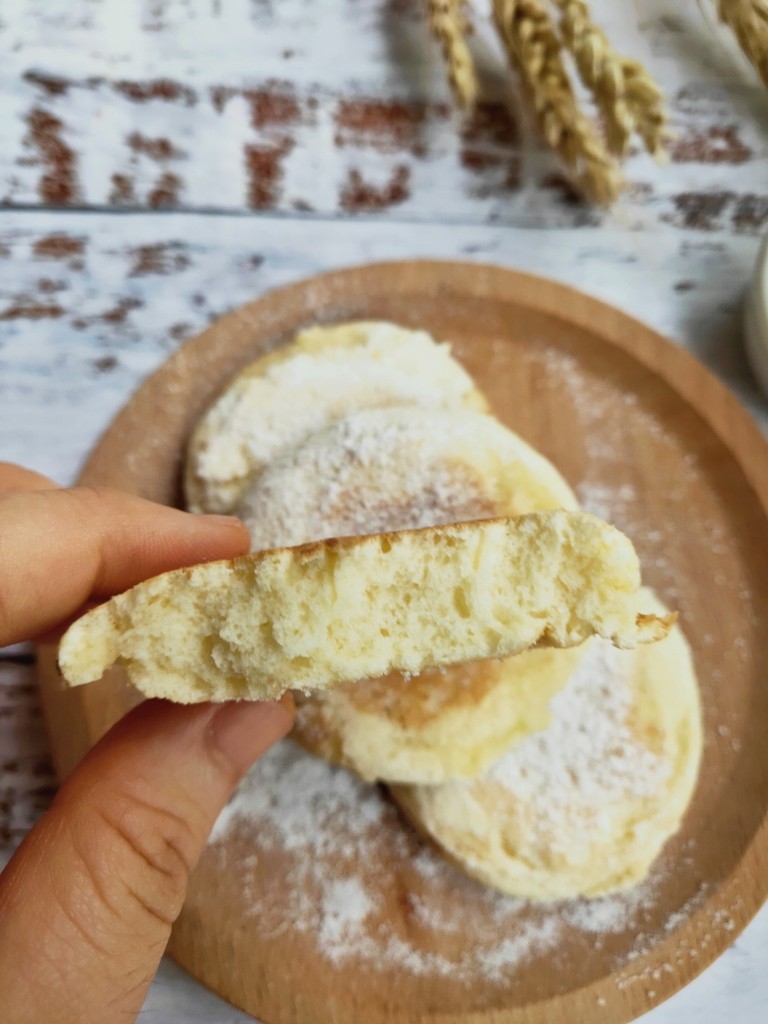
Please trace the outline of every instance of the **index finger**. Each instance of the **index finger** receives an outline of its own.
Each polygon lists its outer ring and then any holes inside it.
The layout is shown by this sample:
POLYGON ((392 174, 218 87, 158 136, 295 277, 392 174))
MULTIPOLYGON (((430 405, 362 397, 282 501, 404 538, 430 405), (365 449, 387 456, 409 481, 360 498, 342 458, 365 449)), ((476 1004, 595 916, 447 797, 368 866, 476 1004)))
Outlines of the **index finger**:
POLYGON ((58 485, 42 474, 13 463, 0 461, 0 494, 18 491, 27 491, 57 489, 58 485))
POLYGON ((0 494, 0 646, 39 636, 76 613, 88 599, 109 597, 163 571, 205 561, 234 557, 246 553, 250 544, 247 529, 239 520, 229 517, 192 515, 116 491, 104 489, 76 488, 0 494))

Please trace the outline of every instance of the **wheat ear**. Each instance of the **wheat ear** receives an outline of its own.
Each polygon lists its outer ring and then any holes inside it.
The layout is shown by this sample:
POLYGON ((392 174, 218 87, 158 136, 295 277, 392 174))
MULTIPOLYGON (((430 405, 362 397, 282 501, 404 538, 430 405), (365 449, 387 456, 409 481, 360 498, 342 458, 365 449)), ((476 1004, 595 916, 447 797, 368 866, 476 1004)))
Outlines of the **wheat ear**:
POLYGON ((718 0, 718 15, 721 21, 732 30, 742 50, 758 72, 764 84, 768 87, 768 4, 763 0, 718 0))
POLYGON ((662 93, 642 64, 619 54, 614 50, 605 34, 592 20, 587 4, 582 0, 555 0, 561 11, 560 28, 564 43, 572 54, 580 77, 592 94, 596 105, 604 120, 607 143, 611 152, 623 157, 626 153, 631 135, 636 131, 641 137, 648 151, 657 156, 663 150, 666 138, 666 120, 662 93))
POLYGON ((609 206, 617 197, 624 183, 618 166, 592 122, 581 110, 574 94, 562 57, 562 45, 547 9, 537 0, 493 0, 494 20, 511 63, 519 78, 522 89, 534 113, 537 126, 544 139, 559 156, 582 192, 591 200, 609 206))
POLYGON ((433 35, 440 41, 451 87, 458 102, 463 109, 470 110, 474 107, 478 90, 478 84, 473 60, 466 42, 467 22, 463 10, 464 0, 427 0, 430 18, 430 25, 433 35))

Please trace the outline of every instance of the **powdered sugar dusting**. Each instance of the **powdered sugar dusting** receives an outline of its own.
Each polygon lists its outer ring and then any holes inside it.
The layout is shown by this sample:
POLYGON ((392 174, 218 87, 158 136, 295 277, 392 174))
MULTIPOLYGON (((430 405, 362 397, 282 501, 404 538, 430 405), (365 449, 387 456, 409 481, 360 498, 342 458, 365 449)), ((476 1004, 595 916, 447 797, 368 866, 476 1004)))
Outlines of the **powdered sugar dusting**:
POLYGON ((320 946, 330 961, 344 960, 351 936, 360 937, 363 933, 364 922, 375 908, 375 904, 359 879, 355 878, 332 880, 323 893, 321 909, 321 924, 318 938, 320 946))
POLYGON ((369 799, 369 788, 349 773, 331 768, 320 761, 302 753, 291 744, 282 744, 259 762, 216 821, 211 837, 212 842, 218 840, 238 818, 269 820, 270 828, 260 840, 260 845, 270 848, 279 847, 289 853, 306 846, 308 837, 313 836, 313 846, 319 856, 338 851, 339 839, 332 826, 334 821, 343 821, 345 841, 353 846, 382 824, 385 806, 381 800, 369 799))
POLYGON ((626 518, 632 506, 638 499, 637 491, 632 484, 626 483, 616 486, 610 486, 598 483, 582 482, 577 489, 578 496, 583 509, 601 518, 611 521, 626 518))
MULTIPOLYGON (((437 344, 426 332, 407 330, 388 323, 347 326, 346 331, 359 339, 358 345, 332 345, 309 352, 294 353, 291 359, 274 362, 263 374, 238 377, 204 416, 188 454, 196 483, 194 494, 188 495, 196 511, 231 512, 241 498, 249 477, 306 437, 353 410, 400 404, 415 404, 433 408, 462 406, 472 391, 472 382, 459 363, 451 358, 448 344, 437 344)), ((321 328, 304 333, 317 335, 321 328)))
POLYGON ((534 958, 551 954, 574 928, 585 935, 615 933, 635 927, 653 901, 658 876, 628 893, 589 901, 570 901, 544 905, 502 896, 464 877, 406 826, 380 788, 364 784, 345 771, 305 753, 289 741, 282 742, 253 769, 215 825, 211 854, 226 859, 239 844, 228 841, 238 834, 254 852, 233 867, 221 866, 242 879, 244 910, 266 941, 290 934, 310 941, 331 969, 357 962, 374 972, 404 972, 411 976, 434 976, 468 983, 482 977, 490 983, 507 983, 534 958), (280 884, 271 884, 276 872, 280 884))
MULTIPOLYGON (((644 884, 619 895, 541 905, 502 896, 464 877, 406 827, 382 792, 286 743, 273 750, 253 771, 218 822, 211 854, 225 860, 244 845, 228 841, 234 834, 245 837, 256 853, 236 865, 249 924, 265 937, 289 937, 310 945, 331 971, 356 963, 367 976, 440 977, 445 985, 481 980, 510 987, 530 963, 543 957, 553 966, 574 936, 584 951, 620 949, 614 967, 640 956, 666 931, 678 926, 695 904, 685 905, 665 922, 659 915, 659 890, 664 885, 663 860, 644 884)), ((626 722, 631 703, 628 678, 630 657, 596 643, 588 661, 553 702, 551 730, 525 741, 492 769, 497 781, 521 798, 536 801, 543 837, 552 842, 565 820, 586 830, 608 827, 600 816, 614 801, 659 791, 670 765, 635 740, 626 722), (543 788, 556 799, 537 800, 543 788)), ((666 521, 649 531, 642 496, 623 475, 624 448, 605 423, 609 386, 603 400, 598 381, 595 394, 587 383, 572 397, 585 443, 587 474, 578 491, 587 508, 625 529, 651 553, 651 564, 671 579, 665 553, 675 539, 666 521)), ((572 392, 580 377, 571 355, 551 352, 545 386, 572 392)), ((382 455, 381 438, 350 437, 338 450, 357 469, 382 455)), ((676 443, 630 393, 620 398, 618 412, 649 419, 648 432, 660 446, 676 443)), ((387 529, 367 507, 363 518, 369 529, 387 529)), ((683 482, 701 471, 699 465, 685 465, 683 482)), ((318 461, 315 475, 328 479, 327 466, 318 461)), ((669 494, 669 501, 681 502, 682 491, 669 494)), ((675 598, 670 585, 664 587, 666 598, 675 598)))
POLYGON ((553 697, 550 707, 552 717, 546 729, 523 740, 491 767, 487 776, 507 789, 519 802, 536 808, 529 820, 536 844, 545 844, 550 848, 568 850, 588 831, 590 840, 600 833, 611 834, 613 806, 620 801, 648 797, 658 792, 671 771, 669 761, 648 749, 633 734, 627 721, 633 703, 629 679, 634 657, 631 652, 618 652, 607 641, 593 640, 565 687, 553 697))
POLYGON ((639 915, 648 904, 652 886, 640 885, 617 896, 600 897, 587 900, 573 900, 562 903, 564 920, 584 933, 609 935, 624 931, 639 915))
POLYGON ((413 528, 487 517, 496 513, 495 475, 482 476, 473 466, 473 461, 487 462, 487 452, 510 447, 506 431, 488 416, 464 410, 427 410, 414 406, 391 406, 385 409, 363 410, 347 416, 313 436, 265 469, 256 479, 237 510, 250 529, 253 550, 295 545, 329 537, 354 536, 391 530, 413 528))

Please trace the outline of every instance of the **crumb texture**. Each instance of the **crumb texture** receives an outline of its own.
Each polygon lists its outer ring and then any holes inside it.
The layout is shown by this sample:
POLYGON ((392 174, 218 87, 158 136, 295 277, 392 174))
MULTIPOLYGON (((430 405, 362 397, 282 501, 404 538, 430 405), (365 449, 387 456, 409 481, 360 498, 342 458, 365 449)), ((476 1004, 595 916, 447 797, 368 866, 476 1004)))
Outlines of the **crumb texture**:
POLYGON ((621 532, 586 513, 554 511, 513 518, 467 523, 376 536, 345 539, 258 553, 228 562, 218 562, 170 572, 140 584, 78 620, 62 638, 59 661, 64 678, 74 685, 97 679, 114 660, 123 666, 132 682, 145 694, 187 702, 241 698, 266 699, 292 688, 312 690, 397 671, 416 673, 435 666, 514 655, 540 642, 552 647, 571 647, 596 634, 628 649, 665 633, 670 623, 653 615, 638 620, 639 564, 632 544, 621 532))

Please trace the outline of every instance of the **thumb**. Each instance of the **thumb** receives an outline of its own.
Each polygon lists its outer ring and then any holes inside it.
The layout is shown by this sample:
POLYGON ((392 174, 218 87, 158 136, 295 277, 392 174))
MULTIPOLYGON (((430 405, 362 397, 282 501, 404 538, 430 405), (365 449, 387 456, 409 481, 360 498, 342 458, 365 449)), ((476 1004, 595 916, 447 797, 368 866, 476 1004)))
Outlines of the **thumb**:
POLYGON ((0 876, 0 999, 7 1024, 32 1024, 46 1019, 71 1024, 89 1021, 133 1021, 139 1010, 185 897, 189 876, 201 853, 217 815, 252 762, 290 729, 293 711, 290 696, 279 703, 180 706, 148 700, 118 723, 83 760, 0 876))

